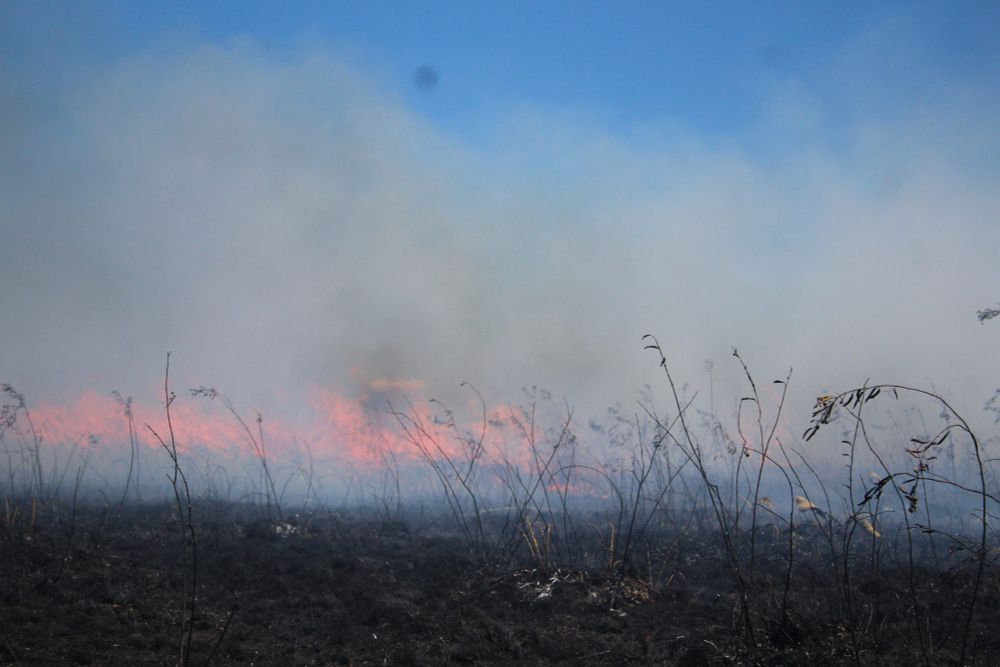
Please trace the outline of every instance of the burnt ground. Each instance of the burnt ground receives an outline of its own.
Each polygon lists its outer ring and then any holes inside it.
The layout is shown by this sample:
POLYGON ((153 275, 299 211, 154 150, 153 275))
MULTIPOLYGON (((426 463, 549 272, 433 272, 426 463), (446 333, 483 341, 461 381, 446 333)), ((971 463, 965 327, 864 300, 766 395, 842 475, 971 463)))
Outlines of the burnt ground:
MULTIPOLYGON (((755 638, 742 641, 738 597, 718 539, 713 537, 653 540, 633 571, 528 566, 523 562, 483 568, 447 523, 388 521, 330 512, 290 515, 281 523, 234 506, 196 506, 197 596, 190 664, 260 665, 469 664, 677 664, 945 664, 957 658, 973 568, 917 570, 918 606, 912 605, 909 570, 889 553, 881 558, 878 572, 857 568, 853 626, 821 556, 810 559, 810 545, 798 545, 784 623, 780 622, 783 570, 779 542, 762 559, 754 599, 755 638)), ((0 665, 177 665, 183 638, 183 594, 192 569, 185 557, 176 517, 169 507, 129 508, 119 516, 102 508, 34 510, 8 505, 0 533, 0 665)), ((996 574, 988 567, 980 605, 969 639, 977 664, 1000 664, 996 574)))

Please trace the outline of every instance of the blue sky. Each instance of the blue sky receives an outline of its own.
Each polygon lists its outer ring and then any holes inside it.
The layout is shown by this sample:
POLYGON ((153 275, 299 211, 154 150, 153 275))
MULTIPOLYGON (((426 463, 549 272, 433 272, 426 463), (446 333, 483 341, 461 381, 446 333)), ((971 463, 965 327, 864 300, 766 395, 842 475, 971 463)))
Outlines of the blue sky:
POLYGON ((627 399, 655 373, 637 340, 657 332, 679 360, 681 375, 698 385, 706 359, 725 359, 734 344, 776 378, 795 366, 806 396, 866 380, 939 382, 978 404, 997 384, 996 327, 978 325, 974 311, 1000 300, 995 258, 1000 255, 1000 3, 203 2, 7 3, 0 8, 0 231, 9 241, 0 250, 0 303, 8 346, 0 348, 0 372, 44 394, 90 386, 136 387, 157 376, 163 349, 173 349, 196 383, 243 388, 249 400, 265 404, 270 387, 360 384, 385 376, 425 379, 429 387, 453 387, 465 379, 502 398, 526 383, 590 397, 598 405, 627 399), (437 84, 420 89, 413 76, 424 65, 435 69, 437 84))
POLYGON ((524 2, 214 2, 8 3, 4 51, 29 72, 39 62, 38 74, 54 75, 81 62, 111 60, 160 46, 253 39, 278 57, 321 43, 330 45, 367 68, 405 98, 416 112, 474 141, 512 107, 526 103, 582 111, 616 131, 629 133, 635 125, 668 120, 729 141, 750 143, 766 97, 774 87, 797 81, 824 102, 847 112, 847 117, 831 114, 830 132, 853 113, 892 112, 888 107, 918 105, 934 92, 934 79, 995 83, 1000 61, 1000 3, 878 3, 524 2), (853 91, 840 87, 833 69, 839 65, 880 87, 883 96, 860 109, 852 108, 853 91), (411 84, 412 73, 423 64, 434 67, 440 78, 432 93, 419 94, 411 84), (854 49, 864 49, 864 59, 850 64, 840 62, 854 49))

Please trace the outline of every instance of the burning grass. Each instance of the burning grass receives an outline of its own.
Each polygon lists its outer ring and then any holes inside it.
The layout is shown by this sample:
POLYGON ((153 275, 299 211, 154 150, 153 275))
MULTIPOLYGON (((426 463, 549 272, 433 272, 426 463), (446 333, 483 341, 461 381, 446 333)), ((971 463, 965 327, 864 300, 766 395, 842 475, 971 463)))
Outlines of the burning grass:
POLYGON ((1000 651, 993 627, 1000 591, 996 567, 994 463, 969 425, 940 395, 906 386, 870 385, 818 399, 802 440, 790 439, 784 416, 789 375, 774 383, 782 392, 774 405, 765 405, 754 378, 735 350, 749 388, 729 429, 714 415, 696 414, 675 383, 657 340, 648 341, 665 374, 673 403, 664 411, 645 399, 636 414, 609 413, 607 422, 577 428, 573 409, 536 390, 525 405, 492 411, 473 387, 481 418, 468 427, 441 405, 437 414, 388 403, 382 426, 373 430, 364 471, 344 463, 333 481, 320 472, 310 448, 308 461, 274 460, 262 416, 251 423, 215 388, 197 388, 195 395, 223 403, 246 446, 245 478, 237 481, 218 463, 178 443, 168 365, 163 388, 166 428, 146 427, 160 445, 158 463, 139 444, 131 401, 115 395, 128 434, 121 480, 97 473, 92 452, 72 446, 61 459, 37 426, 24 396, 8 385, 0 434, 6 459, 0 549, 4 564, 0 651, 11 664, 163 664, 247 664, 477 663, 750 664, 967 664, 1000 651), (813 464, 807 442, 838 437, 843 468, 813 464), (139 471, 167 472, 157 496, 139 471), (928 429, 923 413, 939 414, 940 426, 928 429))

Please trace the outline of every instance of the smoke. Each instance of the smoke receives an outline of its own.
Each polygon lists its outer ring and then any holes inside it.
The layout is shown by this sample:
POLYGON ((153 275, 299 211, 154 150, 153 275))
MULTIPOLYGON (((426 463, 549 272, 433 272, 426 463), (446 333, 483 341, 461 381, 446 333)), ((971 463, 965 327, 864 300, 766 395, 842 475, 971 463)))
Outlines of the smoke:
POLYGON ((641 335, 656 333, 679 376, 709 404, 705 360, 714 360, 714 392, 723 413, 745 390, 731 350, 735 345, 766 384, 791 368, 803 423, 813 396, 873 380, 938 386, 959 400, 956 407, 976 412, 1000 379, 996 326, 977 322, 976 310, 1000 301, 996 264, 1000 249, 997 143, 996 90, 927 73, 919 97, 900 95, 894 112, 845 93, 856 76, 864 95, 875 96, 863 66, 867 46, 854 46, 819 84, 775 80, 746 142, 706 135, 668 120, 625 131, 579 110, 513 105, 484 141, 474 144, 438 128, 411 109, 393 82, 323 46, 278 55, 247 41, 224 46, 188 45, 155 48, 73 71, 73 77, 40 84, 10 59, 3 64, 0 106, 0 377, 30 395, 58 401, 91 389, 156 397, 166 350, 173 350, 177 386, 215 385, 240 402, 266 407, 319 386, 353 394, 386 386, 423 387, 427 396, 460 397, 459 382, 473 382, 492 403, 516 398, 521 386, 539 385, 590 409, 633 400, 644 384, 661 385, 655 357, 642 350, 641 335))

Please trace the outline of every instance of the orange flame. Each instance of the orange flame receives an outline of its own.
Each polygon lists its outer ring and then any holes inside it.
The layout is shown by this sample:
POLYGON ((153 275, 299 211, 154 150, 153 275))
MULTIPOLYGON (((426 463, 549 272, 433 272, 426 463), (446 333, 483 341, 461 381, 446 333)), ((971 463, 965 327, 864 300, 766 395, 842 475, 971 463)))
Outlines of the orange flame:
MULTIPOLYGON (((376 445, 381 441, 363 399, 355 399, 330 391, 316 388, 310 391, 307 404, 311 411, 311 418, 292 420, 262 416, 262 425, 268 457, 279 461, 290 458, 297 451, 294 442, 306 440, 317 454, 343 458, 360 465, 376 460, 376 445)), ((29 408, 38 431, 47 444, 79 443, 83 447, 97 447, 129 441, 128 423, 123 408, 111 395, 103 395, 91 390, 66 403, 41 402, 29 408)), ((171 405, 171 420, 178 449, 183 452, 195 445, 217 452, 231 454, 247 446, 248 436, 239 421, 220 404, 205 398, 178 396, 171 405)), ((161 446, 150 429, 166 441, 170 439, 163 405, 135 403, 131 406, 138 443, 155 449, 161 446)), ((259 438, 256 412, 248 410, 240 414, 254 438, 259 438)), ((411 455, 401 443, 398 455, 411 455)))

